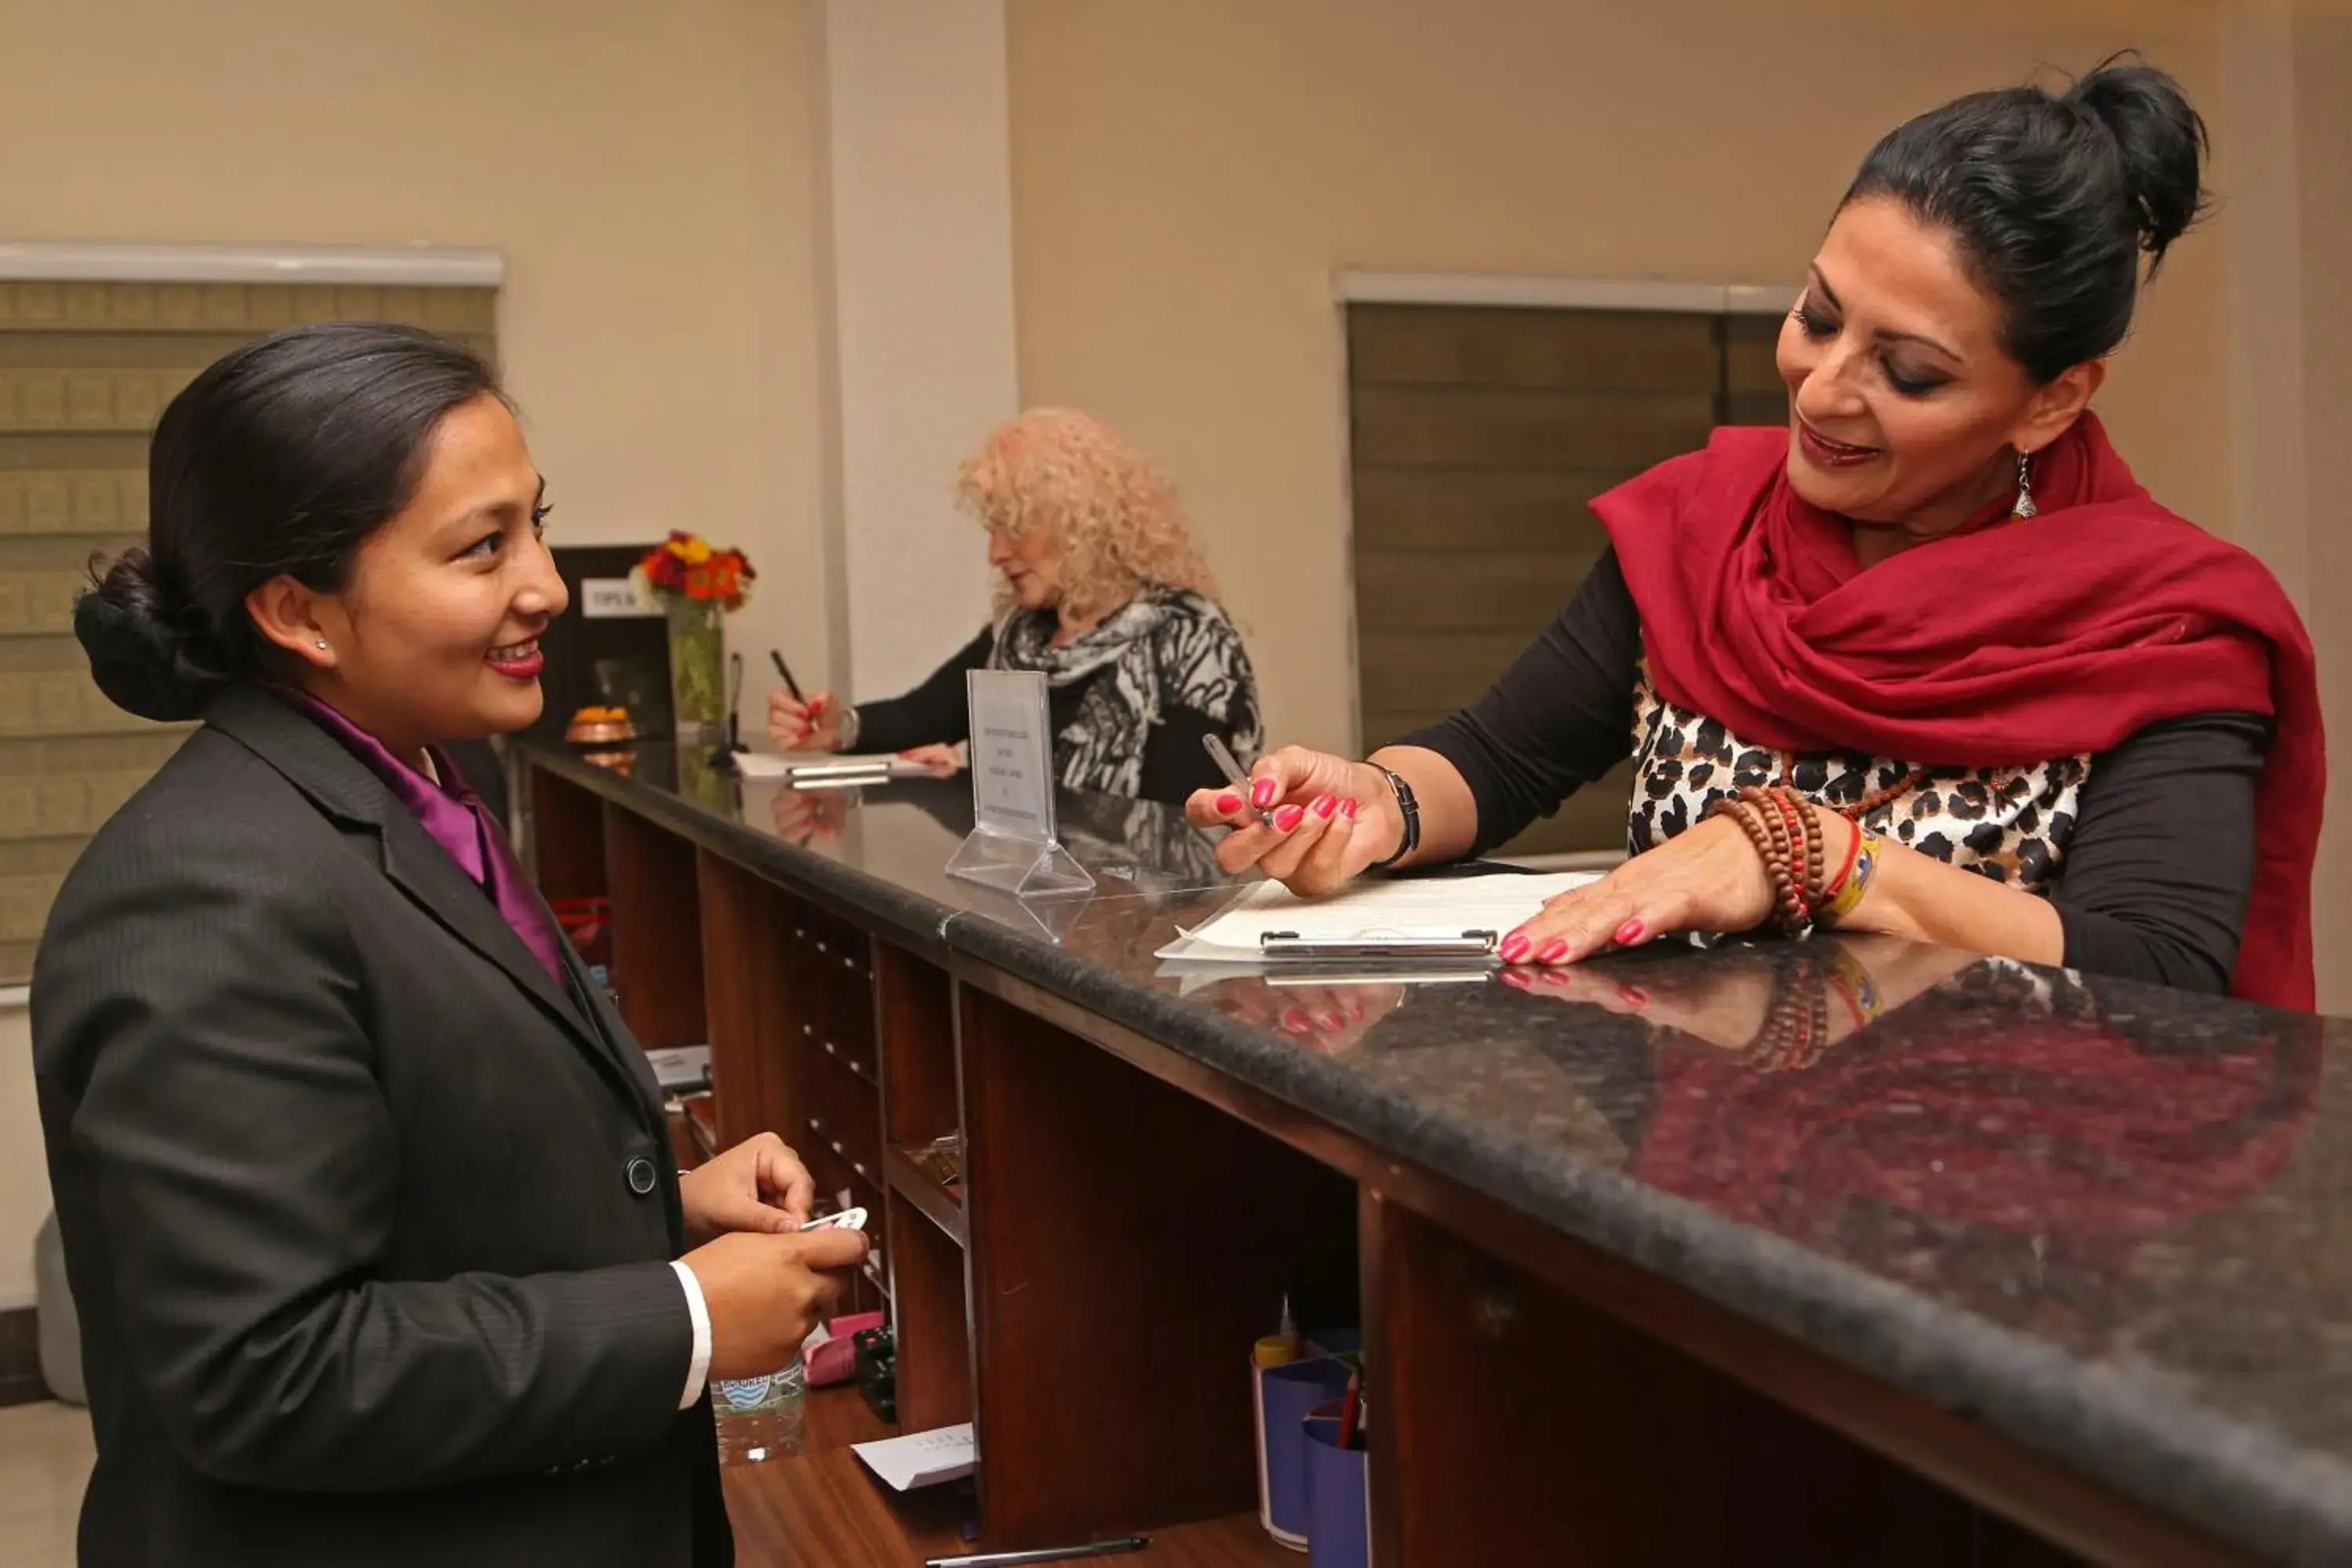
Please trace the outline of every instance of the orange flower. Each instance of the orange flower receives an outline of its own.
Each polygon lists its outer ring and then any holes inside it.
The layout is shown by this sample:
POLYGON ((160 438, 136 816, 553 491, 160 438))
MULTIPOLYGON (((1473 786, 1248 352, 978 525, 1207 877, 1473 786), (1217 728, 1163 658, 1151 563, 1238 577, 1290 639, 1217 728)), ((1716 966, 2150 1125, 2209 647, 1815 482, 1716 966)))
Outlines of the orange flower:
POLYGON ((683 531, 673 531, 663 543, 647 552, 637 568, 650 586, 659 592, 698 601, 718 601, 730 612, 744 603, 748 584, 756 576, 747 558, 738 548, 715 549, 700 536, 683 531))

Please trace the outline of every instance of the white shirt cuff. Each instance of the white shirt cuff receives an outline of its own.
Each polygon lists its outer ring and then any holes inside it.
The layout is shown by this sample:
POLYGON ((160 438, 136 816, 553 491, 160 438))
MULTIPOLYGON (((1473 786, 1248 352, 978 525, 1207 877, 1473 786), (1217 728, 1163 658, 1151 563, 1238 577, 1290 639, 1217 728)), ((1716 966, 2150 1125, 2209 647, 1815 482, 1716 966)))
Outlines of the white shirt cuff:
POLYGON ((712 1347, 712 1333, 704 1293, 695 1274, 683 1260, 672 1260, 672 1266, 682 1284, 692 1326, 692 1347, 687 1379, 678 1409, 690 1409, 701 1397, 706 1385, 712 1347))

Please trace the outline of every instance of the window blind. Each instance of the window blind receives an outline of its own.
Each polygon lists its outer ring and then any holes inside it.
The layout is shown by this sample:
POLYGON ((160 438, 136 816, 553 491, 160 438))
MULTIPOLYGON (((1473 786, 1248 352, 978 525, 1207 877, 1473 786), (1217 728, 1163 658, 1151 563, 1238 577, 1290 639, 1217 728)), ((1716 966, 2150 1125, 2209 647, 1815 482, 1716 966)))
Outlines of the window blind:
MULTIPOLYGON (((1718 423, 1785 423, 1786 397, 1772 360, 1780 317, 1720 312, 1351 302, 1346 306, 1360 719, 1363 746, 1375 749, 1475 700, 1571 597, 1607 542, 1586 504, 1595 495, 1670 457, 1699 447, 1718 423)), ((1532 826, 1503 852, 1527 854, 1623 849, 1629 774, 1623 767, 1532 826)))

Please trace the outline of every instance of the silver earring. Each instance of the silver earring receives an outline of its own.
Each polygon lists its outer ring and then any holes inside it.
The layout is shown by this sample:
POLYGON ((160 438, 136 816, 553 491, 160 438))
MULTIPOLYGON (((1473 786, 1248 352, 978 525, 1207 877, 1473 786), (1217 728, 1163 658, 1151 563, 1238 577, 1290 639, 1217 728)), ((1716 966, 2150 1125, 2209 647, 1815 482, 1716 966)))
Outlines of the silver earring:
POLYGON ((2029 454, 2020 449, 2017 461, 2018 479, 2018 491, 2012 509, 2012 519, 2017 520, 2033 519, 2039 513, 2031 491, 2029 454))
POLYGON ((316 639, 315 646, 319 650, 326 652, 329 648, 329 643, 324 639, 316 639))

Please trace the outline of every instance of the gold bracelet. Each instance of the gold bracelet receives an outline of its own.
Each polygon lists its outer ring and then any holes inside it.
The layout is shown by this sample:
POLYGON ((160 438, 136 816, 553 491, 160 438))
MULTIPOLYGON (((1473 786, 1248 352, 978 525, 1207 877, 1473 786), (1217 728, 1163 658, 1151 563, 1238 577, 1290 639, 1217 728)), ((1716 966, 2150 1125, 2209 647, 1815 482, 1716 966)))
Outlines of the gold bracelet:
POLYGON ((1835 926, 1847 917, 1863 900, 1873 879, 1883 851, 1883 845, 1877 835, 1856 824, 1855 829, 1859 837, 1853 865, 1842 883, 1814 916, 1815 925, 1835 926))

